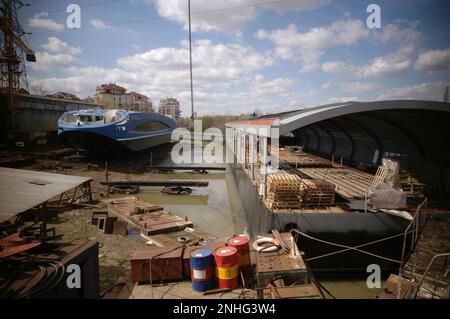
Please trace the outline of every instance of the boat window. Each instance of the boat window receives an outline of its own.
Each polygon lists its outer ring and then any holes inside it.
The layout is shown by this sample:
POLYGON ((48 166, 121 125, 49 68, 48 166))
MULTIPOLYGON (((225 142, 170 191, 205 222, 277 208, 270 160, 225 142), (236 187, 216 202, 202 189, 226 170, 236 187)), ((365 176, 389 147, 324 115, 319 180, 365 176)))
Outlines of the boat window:
POLYGON ((84 122, 91 122, 91 116, 89 115, 79 115, 78 117, 79 121, 84 122))
POLYGON ((69 114, 64 118, 64 122, 67 123, 75 123, 77 120, 77 116, 73 114, 69 114))
POLYGON ((156 131, 168 128, 169 127, 165 124, 161 122, 155 121, 150 121, 139 125, 132 130, 137 131, 156 131))

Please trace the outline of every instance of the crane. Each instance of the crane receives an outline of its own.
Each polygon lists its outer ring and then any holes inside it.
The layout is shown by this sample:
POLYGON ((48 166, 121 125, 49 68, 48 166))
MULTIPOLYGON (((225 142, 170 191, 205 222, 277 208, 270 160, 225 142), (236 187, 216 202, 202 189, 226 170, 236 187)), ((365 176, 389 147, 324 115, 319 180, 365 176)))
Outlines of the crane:
POLYGON ((0 0, 0 29, 1 33, 0 42, 0 108, 2 123, 2 132, 1 138, 4 138, 8 133, 18 130, 19 95, 22 83, 22 88, 28 89, 23 55, 25 54, 26 61, 31 62, 36 62, 36 57, 34 51, 23 41, 22 37, 26 34, 18 20, 17 13, 17 9, 25 5, 19 0, 0 0))

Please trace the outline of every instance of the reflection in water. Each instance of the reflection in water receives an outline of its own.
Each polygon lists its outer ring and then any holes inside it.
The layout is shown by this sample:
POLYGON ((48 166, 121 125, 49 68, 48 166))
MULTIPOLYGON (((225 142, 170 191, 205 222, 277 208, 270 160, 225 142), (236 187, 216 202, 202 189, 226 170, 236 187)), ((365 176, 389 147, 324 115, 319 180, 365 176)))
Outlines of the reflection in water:
MULTIPOLYGON (((366 280, 365 278, 331 278, 321 279, 320 277, 316 279, 334 296, 338 299, 372 299, 377 293, 380 290, 376 288, 371 289, 367 287, 366 280)), ((385 279, 381 281, 381 287, 384 287, 385 279)))
MULTIPOLYGON (((181 217, 187 217, 194 223, 194 227, 218 237, 226 237, 243 233, 246 228, 246 222, 244 213, 238 204, 238 196, 230 196, 230 189, 225 171, 211 171, 207 174, 195 174, 191 172, 183 171, 175 171, 170 174, 155 174, 151 173, 137 174, 128 174, 128 180, 135 180, 157 181, 164 180, 204 180, 209 182, 209 186, 202 188, 194 188, 192 193, 188 195, 178 195, 164 194, 160 192, 161 187, 141 187, 141 192, 136 195, 141 200, 164 207, 164 209, 173 213, 181 217)), ((155 165, 164 166, 175 166, 170 159, 170 153, 168 156, 155 165)), ((216 164, 205 164, 205 166, 213 166, 216 164)))

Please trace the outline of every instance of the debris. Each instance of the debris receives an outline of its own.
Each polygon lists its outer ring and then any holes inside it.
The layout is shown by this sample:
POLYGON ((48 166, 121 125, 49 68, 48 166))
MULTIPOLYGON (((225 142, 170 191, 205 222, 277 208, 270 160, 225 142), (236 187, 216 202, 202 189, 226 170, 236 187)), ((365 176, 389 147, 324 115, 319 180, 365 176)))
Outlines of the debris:
POLYGON ((115 222, 119 219, 116 217, 100 216, 102 217, 98 217, 98 222, 97 227, 98 225, 98 230, 106 234, 111 234, 113 233, 115 222))
POLYGON ((165 187, 160 191, 163 193, 170 194, 183 195, 190 194, 192 193, 192 189, 187 187, 173 186, 171 187, 165 187))
POLYGON ((139 193, 140 189, 139 186, 116 186, 112 187, 109 187, 109 193, 127 194, 127 195, 131 194, 135 194, 139 193))
POLYGON ((216 289, 213 289, 203 292, 203 295, 211 295, 215 294, 224 293, 232 291, 232 289, 230 288, 220 288, 216 289))
POLYGON ((114 222, 113 230, 112 234, 117 235, 127 236, 127 231, 128 223, 123 221, 118 220, 114 222))

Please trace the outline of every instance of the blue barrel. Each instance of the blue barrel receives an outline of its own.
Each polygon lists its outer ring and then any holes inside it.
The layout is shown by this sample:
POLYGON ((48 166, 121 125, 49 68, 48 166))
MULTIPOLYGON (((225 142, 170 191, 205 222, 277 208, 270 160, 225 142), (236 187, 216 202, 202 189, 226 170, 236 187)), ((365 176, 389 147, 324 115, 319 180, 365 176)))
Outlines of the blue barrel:
POLYGON ((213 287, 214 279, 213 255, 213 251, 209 249, 196 249, 190 253, 190 262, 191 274, 192 286, 193 290, 197 291, 202 292, 209 290, 213 287))

